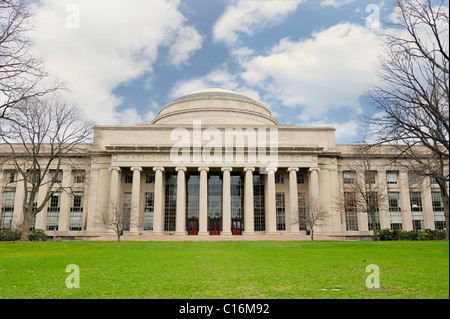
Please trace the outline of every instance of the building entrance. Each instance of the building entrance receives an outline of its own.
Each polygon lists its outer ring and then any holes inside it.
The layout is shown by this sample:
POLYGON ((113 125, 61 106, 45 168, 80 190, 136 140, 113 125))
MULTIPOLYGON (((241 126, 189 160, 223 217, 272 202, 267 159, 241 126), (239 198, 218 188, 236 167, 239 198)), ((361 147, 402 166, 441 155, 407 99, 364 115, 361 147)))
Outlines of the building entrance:
POLYGON ((220 219, 218 218, 211 218, 210 221, 210 235, 220 235, 220 219))
POLYGON ((198 233, 198 219, 196 218, 192 218, 194 219, 188 219, 188 235, 197 235, 198 233))

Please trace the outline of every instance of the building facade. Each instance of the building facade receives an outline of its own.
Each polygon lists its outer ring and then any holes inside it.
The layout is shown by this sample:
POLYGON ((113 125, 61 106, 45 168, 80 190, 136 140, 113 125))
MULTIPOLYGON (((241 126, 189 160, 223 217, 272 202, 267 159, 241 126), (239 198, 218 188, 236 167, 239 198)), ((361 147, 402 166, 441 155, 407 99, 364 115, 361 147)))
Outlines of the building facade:
MULTIPOLYGON (((334 127, 299 127, 279 124, 266 106, 243 95, 220 88, 209 88, 182 97, 162 107, 157 117, 149 125, 121 126, 96 126, 93 144, 87 147, 85 156, 81 156, 77 163, 52 172, 47 178, 56 179, 55 192, 45 207, 32 222, 32 227, 63 236, 79 238, 112 234, 103 220, 120 211, 126 215, 123 230, 125 234, 141 236, 150 240, 172 235, 188 239, 192 236, 213 236, 268 239, 287 235, 300 237, 309 231, 308 226, 297 220, 306 198, 314 198, 326 213, 326 221, 315 228, 315 233, 327 238, 363 238, 371 235, 373 229, 445 229, 443 206, 438 186, 429 180, 419 180, 405 169, 389 165, 389 153, 371 158, 370 183, 378 194, 377 212, 373 218, 355 207, 345 204, 355 191, 352 187, 358 177, 354 161, 358 154, 355 145, 335 145, 334 127)), ((26 193, 23 184, 11 163, 4 161, 0 168, 0 228, 7 228, 21 220, 26 193)), ((37 205, 43 200, 43 192, 38 192, 37 205)), ((4 144, 1 148, 6 155, 7 149, 4 144)))

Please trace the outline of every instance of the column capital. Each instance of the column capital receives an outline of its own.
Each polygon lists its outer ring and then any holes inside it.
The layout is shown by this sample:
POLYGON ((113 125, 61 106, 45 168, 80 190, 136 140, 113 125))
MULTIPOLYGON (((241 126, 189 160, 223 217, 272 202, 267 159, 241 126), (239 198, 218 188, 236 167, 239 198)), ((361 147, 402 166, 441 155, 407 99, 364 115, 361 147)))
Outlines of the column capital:
POLYGON ((277 168, 273 167, 266 167, 265 170, 268 174, 274 174, 277 170, 277 168))
POLYGON ((244 167, 243 171, 244 169, 244 172, 250 171, 249 170, 253 172, 255 171, 255 168, 253 167, 244 167))
POLYGON ((110 171, 114 171, 115 169, 115 171, 120 172, 121 170, 121 168, 119 167, 112 166, 110 167, 109 168, 110 171))
POLYGON ((153 167, 153 171, 156 171, 154 172, 158 171, 158 170, 163 172, 164 171, 164 167, 153 167))
POLYGON ((310 172, 316 171, 319 172, 320 170, 320 168, 316 167, 312 167, 310 168, 309 169, 310 172))
POLYGON ((187 167, 176 167, 175 169, 177 172, 182 171, 186 172, 187 171, 187 167))
POLYGON ((231 172, 233 169, 232 167, 222 167, 221 170, 222 172, 227 171, 231 172))
POLYGON ((130 170, 133 171, 138 170, 136 171, 142 172, 143 171, 142 167, 131 167, 130 170))
POLYGON ((299 168, 297 167, 290 167, 286 170, 289 172, 293 171, 298 172, 299 170, 299 168))
POLYGON ((198 167, 198 171, 200 172, 204 170, 207 172, 209 171, 209 167, 198 167))

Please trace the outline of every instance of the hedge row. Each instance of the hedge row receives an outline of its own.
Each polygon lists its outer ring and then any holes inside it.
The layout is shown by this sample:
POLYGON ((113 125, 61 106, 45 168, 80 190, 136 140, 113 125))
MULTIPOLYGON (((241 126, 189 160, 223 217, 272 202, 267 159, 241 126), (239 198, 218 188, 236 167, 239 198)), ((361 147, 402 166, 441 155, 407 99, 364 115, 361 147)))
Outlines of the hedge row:
POLYGON ((443 230, 433 230, 429 229, 421 230, 414 230, 408 231, 395 229, 393 230, 387 229, 383 229, 378 232, 378 239, 381 241, 389 241, 406 240, 410 241, 425 240, 444 240, 446 237, 446 232, 443 230))
MULTIPOLYGON (((0 241, 16 241, 20 239, 21 237, 21 232, 19 231, 5 230, 0 230, 0 241)), ((29 240, 32 241, 45 241, 49 238, 48 237, 43 230, 39 229, 34 229, 36 230, 31 230, 29 233, 29 240)))

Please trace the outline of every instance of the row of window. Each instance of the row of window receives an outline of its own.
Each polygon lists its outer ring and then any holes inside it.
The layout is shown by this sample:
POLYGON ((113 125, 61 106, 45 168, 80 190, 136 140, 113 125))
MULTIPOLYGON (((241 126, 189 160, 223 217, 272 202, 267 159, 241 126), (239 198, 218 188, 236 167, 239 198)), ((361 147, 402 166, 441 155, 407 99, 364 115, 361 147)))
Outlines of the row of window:
MULTIPOLYGON (((355 192, 344 192, 344 200, 346 227, 346 231, 358 231, 358 220, 357 216, 358 206, 355 192)), ((390 223, 391 229, 403 229, 403 224, 402 219, 400 193, 398 192, 388 192, 388 200, 390 219, 390 223)), ((419 230, 424 229, 424 222, 422 200, 422 192, 412 191, 410 194, 410 207, 414 229, 419 230)), ((434 215, 435 229, 445 229, 445 224, 444 207, 440 192, 431 192, 432 198, 432 208, 434 215)), ((374 203, 374 209, 371 209, 372 214, 368 214, 369 230, 380 229, 379 212, 378 203, 374 203)), ((375 199, 376 195, 372 197, 375 199)))
MULTIPOLYGON (((363 176, 361 176, 364 180, 366 184, 376 184, 377 171, 368 170, 365 171, 363 176)), ((357 173, 354 171, 343 171, 343 178, 344 184, 352 184, 356 183, 357 173)), ((391 185, 394 184, 398 184, 398 180, 399 172, 397 171, 386 171, 386 183, 391 185)), ((416 185, 420 182, 420 178, 418 174, 414 172, 408 172, 408 181, 409 185, 416 185)), ((432 177, 430 177, 430 184, 437 184, 436 180, 432 177)))
MULTIPOLYGON (((69 231, 82 231, 83 212, 84 192, 73 192, 71 198, 71 202, 69 218, 69 231)), ((12 225, 12 221, 14 208, 15 195, 15 191, 5 191, 3 194, 2 209, 0 217, 0 229, 10 229, 12 225)), ((60 208, 61 202, 61 192, 55 192, 51 197, 48 203, 46 219, 46 230, 58 230, 60 208)), ((30 225, 33 230, 35 226, 35 217, 30 225)))
MULTIPOLYGON (((145 177, 145 183, 148 184, 154 184, 155 182, 155 174, 153 173, 147 173, 145 177)), ((297 175, 297 183, 300 184, 305 184, 306 178, 306 174, 302 172, 298 172, 297 175)), ((133 180, 133 173, 125 173, 124 176, 124 183, 127 184, 132 184, 133 180)), ((284 184, 284 175, 282 174, 276 173, 275 176, 275 183, 278 184, 284 184)))
MULTIPOLYGON (((73 183, 77 184, 84 183, 85 179, 85 170, 73 170, 72 173, 73 179, 73 183)), ((57 183, 61 183, 63 176, 63 170, 50 170, 50 177, 52 182, 57 183)), ((10 184, 14 183, 18 181, 18 173, 15 171, 9 171, 5 173, 5 178, 6 184, 10 184)), ((28 180, 32 183, 39 182, 42 177, 40 173, 36 171, 28 170, 28 180)))

